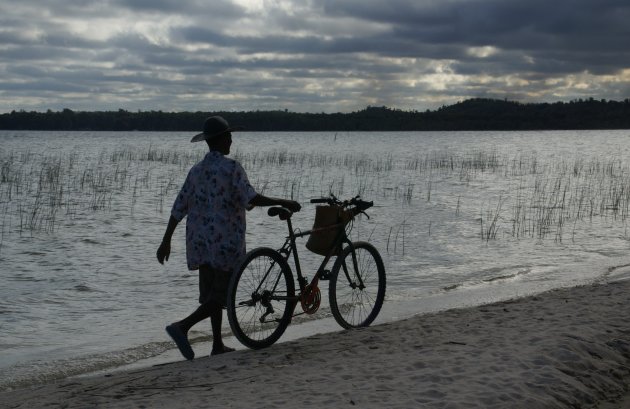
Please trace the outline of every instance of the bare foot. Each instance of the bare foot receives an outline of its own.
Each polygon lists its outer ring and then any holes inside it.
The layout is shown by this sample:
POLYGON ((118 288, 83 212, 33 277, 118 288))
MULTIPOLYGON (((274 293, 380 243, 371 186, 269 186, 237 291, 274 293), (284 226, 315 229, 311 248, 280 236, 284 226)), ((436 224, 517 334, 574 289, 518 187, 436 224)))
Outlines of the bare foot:
POLYGON ((211 351, 211 356, 220 354, 227 353, 235 351, 235 350, 236 349, 225 346, 220 347, 222 348, 213 348, 212 353, 211 351))

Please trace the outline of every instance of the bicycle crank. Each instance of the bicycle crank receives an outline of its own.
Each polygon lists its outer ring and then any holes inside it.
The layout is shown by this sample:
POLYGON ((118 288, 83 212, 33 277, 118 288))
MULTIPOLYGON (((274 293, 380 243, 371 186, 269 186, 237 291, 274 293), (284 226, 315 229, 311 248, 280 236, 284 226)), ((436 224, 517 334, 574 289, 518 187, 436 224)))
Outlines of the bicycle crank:
POLYGON ((307 314, 313 314, 318 311, 321 301, 321 294, 320 290, 317 285, 313 286, 309 284, 305 288, 304 292, 300 298, 301 304, 303 311, 307 314))

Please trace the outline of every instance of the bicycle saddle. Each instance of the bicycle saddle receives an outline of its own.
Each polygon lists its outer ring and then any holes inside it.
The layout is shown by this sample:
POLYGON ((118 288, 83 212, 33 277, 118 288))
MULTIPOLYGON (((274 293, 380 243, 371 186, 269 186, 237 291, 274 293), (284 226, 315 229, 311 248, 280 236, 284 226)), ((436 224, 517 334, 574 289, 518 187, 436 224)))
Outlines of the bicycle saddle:
POLYGON ((269 216, 273 217, 275 216, 279 216, 280 220, 286 220, 291 217, 292 213, 291 211, 283 207, 270 207, 267 212, 269 216))

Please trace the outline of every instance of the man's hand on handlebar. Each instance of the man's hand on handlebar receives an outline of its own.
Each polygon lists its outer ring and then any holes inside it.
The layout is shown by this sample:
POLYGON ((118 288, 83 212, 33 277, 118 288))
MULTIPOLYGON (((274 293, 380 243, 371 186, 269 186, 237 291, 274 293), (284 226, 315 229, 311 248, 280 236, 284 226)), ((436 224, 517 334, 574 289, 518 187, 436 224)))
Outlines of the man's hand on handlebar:
POLYGON ((301 208, 301 206, 297 201, 289 200, 285 200, 283 204, 282 202, 282 206, 286 208, 292 212, 295 213, 295 212, 299 212, 301 208))

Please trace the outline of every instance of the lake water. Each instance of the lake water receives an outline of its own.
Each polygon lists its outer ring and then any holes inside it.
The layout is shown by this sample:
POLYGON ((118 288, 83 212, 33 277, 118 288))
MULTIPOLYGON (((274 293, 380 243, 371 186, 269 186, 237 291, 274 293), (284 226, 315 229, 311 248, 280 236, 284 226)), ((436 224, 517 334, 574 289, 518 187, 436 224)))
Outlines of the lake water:
MULTIPOLYGON (((307 200, 333 192, 343 199, 359 194, 376 205, 353 225, 352 238, 372 241, 385 259, 388 283, 385 305, 376 323, 453 307, 474 305, 558 288, 630 276, 628 213, 630 202, 630 131, 337 133, 236 133, 231 155, 242 162, 254 187, 264 195, 295 198, 303 204, 302 212, 295 215, 294 226, 310 229, 315 209, 307 200)), ((176 230, 170 261, 163 267, 155 259, 173 201, 191 165, 206 153, 206 145, 189 143, 190 133, 26 132, 0 130, 0 389, 8 388, 114 368, 180 359, 164 331, 164 325, 188 315, 197 305, 197 274, 186 270, 183 224, 176 230)), ((282 245, 286 226, 260 208, 248 212, 248 248, 282 245)), ((323 284, 324 303, 318 313, 291 326, 283 340, 312 333, 339 330, 327 311, 327 290, 323 284)), ((200 323, 191 335, 198 356, 209 354, 209 323, 200 323)), ((318 259, 299 246, 304 269, 310 277, 318 259)))

